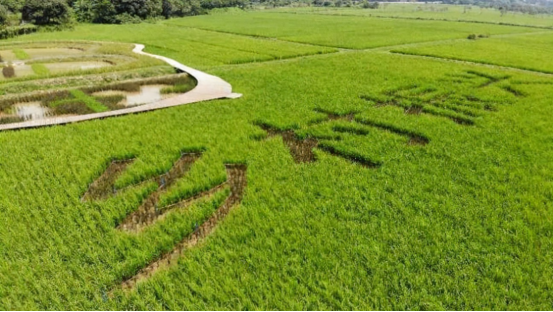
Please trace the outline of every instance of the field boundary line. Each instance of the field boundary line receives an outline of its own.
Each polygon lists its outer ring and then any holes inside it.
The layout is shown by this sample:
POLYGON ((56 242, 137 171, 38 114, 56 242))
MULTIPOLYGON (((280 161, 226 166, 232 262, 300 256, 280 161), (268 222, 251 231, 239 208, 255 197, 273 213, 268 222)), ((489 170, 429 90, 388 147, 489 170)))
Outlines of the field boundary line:
POLYGON ((422 58, 430 59, 440 61, 457 63, 468 64, 482 66, 486 66, 492 68, 506 70, 511 70, 526 73, 545 76, 553 76, 553 72, 542 71, 522 68, 517 67, 513 67, 501 65, 490 63, 483 61, 475 61, 452 58, 442 57, 429 55, 417 54, 407 52, 399 51, 388 51, 389 55, 390 54, 398 55, 407 57, 422 58))
MULTIPOLYGON (((443 39, 428 41, 424 41, 392 45, 370 48, 364 49, 359 51, 390 51, 394 49, 427 46, 441 45, 451 43, 465 42, 470 39, 464 38, 451 38, 449 39, 443 39)), ((553 34, 553 31, 540 31, 538 32, 510 33, 506 34, 489 35, 489 38, 481 39, 482 40, 500 38, 506 38, 522 36, 521 37, 527 36, 538 35, 553 34)))
POLYGON ((323 48, 330 48, 338 50, 359 50, 346 47, 333 46, 329 45, 317 44, 307 42, 299 41, 288 40, 281 38, 268 36, 258 35, 253 35, 228 31, 209 29, 200 27, 188 26, 169 23, 167 24, 162 24, 171 27, 176 27, 193 29, 224 34, 228 34, 233 35, 253 38, 256 39, 265 40, 280 41, 286 43, 292 43, 296 44, 309 46, 323 48))
POLYGON ((548 26, 528 25, 512 23, 496 22, 479 21, 473 20, 451 19, 428 18, 420 17, 412 17, 392 15, 388 16, 384 15, 369 15, 343 14, 337 14, 327 13, 329 14, 314 12, 299 13, 295 12, 282 12, 274 11, 272 12, 267 12, 265 13, 280 14, 294 14, 298 15, 302 14, 307 15, 330 16, 342 16, 349 17, 370 18, 393 19, 399 19, 421 21, 451 22, 460 23, 467 23, 484 24, 500 26, 520 27, 540 29, 548 29, 553 30, 553 26, 548 26))
POLYGON ((17 123, 0 125, 0 131, 35 128, 56 125, 60 125, 92 120, 145 112, 182 105, 218 99, 232 99, 241 97, 243 95, 232 92, 232 87, 229 83, 218 77, 214 76, 184 65, 172 59, 162 56, 143 52, 145 46, 142 44, 135 44, 134 53, 147 56, 161 60, 180 71, 187 73, 197 81, 196 87, 189 92, 170 98, 153 103, 119 110, 75 116, 51 118, 21 122, 17 123))

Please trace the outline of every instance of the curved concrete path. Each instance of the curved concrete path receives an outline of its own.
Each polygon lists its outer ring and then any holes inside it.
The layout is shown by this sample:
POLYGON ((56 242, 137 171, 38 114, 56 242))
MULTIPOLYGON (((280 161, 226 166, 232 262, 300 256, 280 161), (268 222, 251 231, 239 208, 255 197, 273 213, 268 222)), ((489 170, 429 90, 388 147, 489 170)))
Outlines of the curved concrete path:
POLYGON ((197 83, 196 87, 192 90, 186 93, 150 104, 141 105, 119 110, 75 116, 61 117, 55 117, 21 122, 9 124, 0 125, 0 131, 32 128, 73 123, 90 120, 124 115, 150 111, 159 109, 205 101, 224 98, 228 98, 232 99, 241 97, 242 94, 232 93, 232 86, 221 78, 207 74, 198 70, 188 67, 174 60, 161 56, 143 52, 145 46, 141 44, 135 44, 134 53, 149 56, 163 61, 175 68, 187 73, 196 79, 197 83))

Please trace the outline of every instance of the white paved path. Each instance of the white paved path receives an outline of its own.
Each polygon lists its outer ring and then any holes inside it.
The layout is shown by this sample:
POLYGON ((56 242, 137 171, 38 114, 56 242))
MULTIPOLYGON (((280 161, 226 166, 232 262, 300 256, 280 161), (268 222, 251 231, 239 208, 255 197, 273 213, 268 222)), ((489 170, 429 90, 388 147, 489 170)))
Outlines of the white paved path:
POLYGON ((96 119, 150 111, 165 108, 193 103, 224 98, 238 98, 242 94, 232 93, 232 86, 221 78, 207 74, 198 70, 188 67, 174 60, 161 56, 143 52, 145 46, 141 44, 135 44, 134 53, 149 56, 161 60, 178 69, 189 74, 196 79, 197 85, 194 89, 186 93, 154 103, 118 110, 83 115, 64 117, 55 117, 9 124, 0 125, 0 131, 5 130, 9 130, 31 128, 72 123, 96 119))

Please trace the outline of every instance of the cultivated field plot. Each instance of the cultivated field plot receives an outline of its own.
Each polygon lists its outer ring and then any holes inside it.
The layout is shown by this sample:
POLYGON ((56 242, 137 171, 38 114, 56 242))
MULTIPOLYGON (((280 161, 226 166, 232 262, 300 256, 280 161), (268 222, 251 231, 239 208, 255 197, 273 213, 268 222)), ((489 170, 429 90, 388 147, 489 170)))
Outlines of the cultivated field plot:
POLYGON ((539 31, 539 29, 520 27, 515 27, 469 23, 451 23, 439 21, 418 21, 414 23, 408 20, 388 19, 365 17, 309 15, 280 13, 274 13, 268 12, 255 12, 244 14, 233 14, 219 15, 215 18, 208 16, 198 16, 189 18, 172 20, 166 23, 170 24, 246 35, 276 38, 289 41, 345 48, 360 49, 428 41, 465 38, 471 33, 488 35, 539 31), (251 27, 253 23, 257 27, 251 27))
POLYGON ((119 44, 109 44, 78 42, 61 42, 55 43, 35 42, 0 45, 0 56, 2 60, 2 79, 0 83, 2 94, 0 98, 0 124, 16 123, 26 121, 98 113, 158 102, 163 99, 173 97, 193 89, 196 81, 187 74, 176 74, 175 70, 159 61, 136 55, 128 50, 131 46, 119 44))
POLYGON ((255 38, 182 27, 145 24, 112 26, 102 25, 77 25, 77 31, 63 34, 49 33, 26 36, 27 40, 37 39, 42 40, 48 39, 59 40, 82 40, 83 36, 89 40, 96 40, 117 41, 133 43, 139 42, 146 45, 146 52, 165 56, 176 60, 188 66, 203 69, 213 66, 283 59, 305 55, 328 53, 338 51, 334 48, 314 46, 287 42, 270 40, 262 38, 255 38))
POLYGON ((361 10, 357 8, 337 8, 333 7, 325 8, 319 7, 297 8, 279 8, 271 11, 299 14, 303 13, 308 14, 342 15, 349 16, 359 16, 382 17, 414 19, 443 20, 452 21, 478 22, 483 23, 542 27, 544 28, 553 27, 553 18, 551 15, 539 14, 531 15, 518 12, 505 12, 503 15, 499 10, 474 6, 453 5, 441 4, 395 3, 381 3, 378 9, 367 9, 361 10))
MULTIPOLYGON (((550 309, 553 296, 553 138, 550 113, 553 107, 551 75, 474 63, 410 56, 379 49, 314 54, 240 64, 212 65, 209 73, 227 80, 243 98, 182 106, 141 114, 25 131, 0 132, 0 287, 0 309, 100 309, 149 310, 286 309, 293 310, 444 309, 550 309)), ((301 25, 297 14, 244 13, 242 19, 224 15, 196 17, 138 26, 79 26, 73 31, 42 33, 19 37, 19 41, 70 38, 148 42, 167 29, 180 30, 182 25, 227 30, 246 33, 246 24, 270 37, 270 31, 304 36, 309 43, 332 33, 356 47, 372 45, 371 36, 359 37, 352 27, 376 22, 368 18, 317 16, 301 25), (125 27, 149 27, 150 31, 124 34, 125 27), (281 29, 269 30, 266 22, 276 17, 281 29), (318 30, 318 18, 336 22, 318 30)), ((135 79, 158 79, 168 66, 154 62, 148 66, 104 73, 109 67, 93 69, 86 77, 119 77, 128 72, 141 74, 135 79), (144 72, 163 72, 146 78, 144 72)), ((90 91, 79 74, 45 81, 44 86, 71 86, 88 97, 113 96, 90 91)), ((388 26, 400 37, 375 36, 375 46, 411 42, 402 23, 388 26)), ((31 92, 33 80, 0 80, 0 86, 5 93, 31 92)), ((464 29, 449 37, 444 29, 428 30, 428 40, 454 38, 467 41, 464 29)), ((501 33, 529 32, 528 28, 492 26, 501 33)), ((428 21, 406 21, 414 31, 426 27, 428 21)), ((189 54, 175 45, 173 53, 182 61, 189 54)), ((464 27, 462 23, 451 23, 451 28, 464 27)), ((212 39, 195 37, 202 44, 212 39)))
POLYGON ((547 33, 493 38, 483 38, 476 40, 470 40, 440 44, 429 46, 409 47, 391 50, 392 52, 433 57, 456 60, 460 60, 511 67, 547 73, 553 73, 553 61, 550 56, 553 52, 553 33, 549 32, 547 33))

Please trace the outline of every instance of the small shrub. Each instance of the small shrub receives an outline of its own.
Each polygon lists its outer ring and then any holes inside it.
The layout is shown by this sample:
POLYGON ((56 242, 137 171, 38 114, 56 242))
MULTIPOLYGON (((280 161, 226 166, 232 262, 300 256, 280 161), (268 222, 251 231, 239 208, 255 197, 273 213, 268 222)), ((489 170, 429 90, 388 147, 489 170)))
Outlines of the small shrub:
POLYGON ((83 103, 94 112, 104 112, 110 110, 106 106, 96 100, 95 98, 88 95, 83 92, 84 91, 78 90, 71 90, 70 93, 76 100, 83 103))
POLYGON ((15 68, 14 70, 13 66, 7 66, 2 68, 2 73, 5 78, 11 78, 15 77, 15 68))
POLYGON ((38 27, 34 25, 22 25, 24 26, 9 27, 1 28, 0 26, 0 39, 5 39, 14 37, 20 35, 32 33, 37 31, 38 27))
POLYGON ((140 17, 131 15, 125 12, 125 13, 120 14, 115 17, 118 24, 138 24, 142 22, 142 20, 140 17))
POLYGON ((476 34, 471 34, 469 35, 468 35, 467 39, 472 40, 476 40, 477 38, 476 34))

